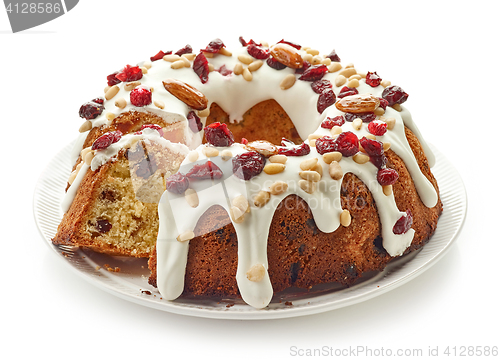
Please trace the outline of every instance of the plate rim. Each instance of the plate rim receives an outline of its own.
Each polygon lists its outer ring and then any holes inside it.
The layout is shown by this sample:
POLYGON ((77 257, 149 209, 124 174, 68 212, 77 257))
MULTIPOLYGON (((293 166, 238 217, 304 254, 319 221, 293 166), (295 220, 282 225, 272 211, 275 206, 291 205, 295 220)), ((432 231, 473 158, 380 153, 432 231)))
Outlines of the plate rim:
MULTIPOLYGON (((38 231, 46 244, 58 258, 78 275, 96 287, 120 298, 137 304, 158 310, 183 315, 206 318, 230 320, 264 320, 295 317, 316 314, 349 306, 363 302, 388 292, 412 280, 426 271, 441 259, 449 250, 458 237, 464 225, 467 213, 468 201, 465 185, 457 170, 447 158, 433 145, 429 144, 436 157, 440 159, 433 168, 433 174, 437 178, 443 205, 443 211, 447 207, 443 196, 442 180, 436 174, 442 168, 447 168, 447 177, 452 177, 454 182, 456 195, 460 195, 461 201, 455 207, 459 217, 455 221, 456 225, 449 230, 449 237, 433 256, 429 257, 423 264, 388 283, 353 296, 333 301, 323 300, 316 304, 307 304, 299 306, 288 306, 275 309, 254 309, 247 305, 241 305, 246 308, 242 310, 233 308, 219 309, 203 308, 203 304, 199 305, 189 304, 182 300, 169 301, 161 299, 161 295, 154 297, 142 294, 139 288, 135 296, 119 288, 117 284, 110 280, 119 275, 113 275, 103 272, 99 275, 106 275, 102 279, 78 269, 68 258, 61 246, 52 245, 51 235, 45 232, 38 212, 42 198, 41 192, 45 190, 44 182, 52 177, 54 162, 70 162, 71 149, 74 141, 60 150, 48 163, 37 180, 33 195, 32 204, 33 215, 38 231)), ((322 297, 356 288, 357 285, 353 287, 321 295, 322 297)), ((57 231, 58 222, 49 225, 50 229, 57 231)), ((69 176, 70 164, 66 170, 60 169, 69 176)), ((60 191, 53 189, 53 192, 64 194, 62 186, 60 191)), ((385 269, 374 278, 383 277, 385 269)), ((404 265, 420 255, 420 251, 404 265)), ((442 221, 443 215, 440 216, 437 229, 442 221)), ((381 280, 369 281, 374 284, 381 280)), ((63 212, 59 211, 59 218, 63 212)), ((434 233, 429 242, 434 238, 434 233)), ((358 284, 362 287, 365 283, 358 284)), ((422 250, 426 249, 427 243, 422 250)))

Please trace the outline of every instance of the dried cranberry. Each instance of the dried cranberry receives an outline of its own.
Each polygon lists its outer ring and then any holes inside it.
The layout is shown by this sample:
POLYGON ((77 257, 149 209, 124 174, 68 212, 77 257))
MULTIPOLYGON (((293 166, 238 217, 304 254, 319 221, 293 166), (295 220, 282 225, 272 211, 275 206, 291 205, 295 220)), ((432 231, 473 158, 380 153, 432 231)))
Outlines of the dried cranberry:
POLYGON ((251 38, 248 42, 244 40, 244 39, 241 35, 239 38, 239 42, 245 47, 251 44, 252 44, 256 45, 261 46, 261 44, 257 43, 252 39, 251 38))
POLYGON ((320 94, 325 90, 329 88, 333 88, 333 86, 329 80, 323 79, 324 80, 319 80, 312 83, 311 86, 312 89, 315 93, 320 94))
POLYGON ((112 144, 117 142, 121 139, 122 135, 122 131, 116 130, 118 131, 109 132, 104 134, 94 141, 93 145, 92 146, 92 150, 103 150, 107 148, 112 144))
POLYGON ((335 50, 332 50, 332 51, 329 55, 325 56, 331 60, 331 61, 336 62, 341 62, 341 61, 335 50))
POLYGON ((387 163, 387 159, 385 155, 380 155, 382 156, 370 156, 370 160, 372 163, 374 165, 379 169, 383 168, 387 163))
POLYGON ((108 220, 102 219, 100 219, 96 221, 96 226, 97 230, 101 233, 106 233, 110 231, 112 227, 112 225, 108 220))
POLYGON ((398 219, 393 228, 393 233, 397 235, 406 233, 411 227, 413 222, 413 219, 411 211, 409 209, 406 211, 406 215, 401 216, 400 219, 398 219))
POLYGON ((242 138, 240 142, 241 144, 246 145, 249 143, 248 139, 247 139, 243 137, 242 138))
POLYGON ((163 131, 162 127, 156 124, 144 124, 143 126, 142 124, 141 130, 143 130, 147 128, 155 130, 161 135, 159 136, 163 136, 163 131))
POLYGON ((383 143, 377 140, 374 140, 364 137, 360 139, 360 143, 363 148, 368 155, 373 156, 380 156, 384 154, 383 143))
POLYGON ((148 88, 144 86, 138 86, 131 91, 130 96, 130 101, 134 106, 139 107, 147 106, 147 105, 151 104, 152 100, 152 94, 149 88, 148 88))
POLYGON ((91 101, 93 102, 88 102, 82 105, 79 110, 79 116, 88 120, 90 120, 94 119, 101 114, 104 110, 104 106, 101 104, 91 101))
POLYGON ((177 51, 175 54, 176 55, 180 56, 185 54, 189 54, 193 52, 191 45, 187 44, 187 45, 177 51))
POLYGON ((367 123, 372 121, 376 119, 376 115, 373 113, 346 113, 345 116, 346 121, 351 122, 355 120, 356 118, 360 118, 363 122, 367 123))
POLYGON ((264 167, 265 163, 265 159, 262 155, 255 151, 249 151, 251 152, 246 152, 233 157, 232 162, 232 169, 235 176, 243 180, 248 180, 255 176, 259 175, 262 171, 264 167))
POLYGON ((223 76, 228 76, 232 74, 233 72, 233 71, 227 68, 225 64, 223 64, 220 68, 215 71, 217 71, 223 76))
POLYGON ((388 106, 392 106, 396 104, 401 104, 405 102, 408 98, 408 94, 404 92, 404 91, 401 87, 394 85, 395 86, 390 86, 384 89, 383 93, 382 94, 382 98, 388 101, 388 106))
POLYGON ((310 148, 309 144, 305 143, 305 142, 300 145, 294 145, 294 143, 288 140, 288 144, 282 140, 282 146, 286 146, 283 148, 279 148, 279 154, 289 156, 302 156, 306 155, 310 153, 310 148))
POLYGON ((379 106, 385 110, 388 105, 388 101, 382 98, 379 98, 380 104, 379 106))
POLYGON ((232 133, 229 129, 225 123, 216 122, 209 125, 204 128, 205 136, 207 142, 214 146, 223 147, 231 146, 235 142, 234 137, 232 133))
POLYGON ((331 129, 335 126, 342 126, 345 122, 344 117, 342 116, 337 116, 333 118, 331 118, 327 117, 321 124, 321 126, 322 128, 331 129))
POLYGON ((323 64, 319 64, 321 65, 317 65, 311 66, 303 72, 299 79, 305 81, 316 81, 321 79, 328 71, 328 67, 323 64))
POLYGON ((258 46, 254 44, 251 44, 247 46, 247 50, 248 54, 257 59, 263 60, 269 58, 270 54, 270 50, 269 49, 265 49, 260 46, 258 46))
POLYGON ((119 72, 115 72, 107 76, 107 82, 108 86, 112 86, 120 83, 123 82, 116 77, 116 76, 118 73, 119 72))
POLYGON ((195 179, 197 180, 210 179, 218 179, 222 178, 223 174, 222 170, 214 163, 208 160, 206 163, 194 165, 192 169, 185 175, 191 180, 195 179))
POLYGON ((128 82, 140 80, 143 76, 142 70, 137 66, 126 65, 115 77, 123 82, 128 82))
POLYGON ((286 41, 283 39, 278 42, 279 43, 283 43, 291 46, 298 50, 302 49, 301 48, 301 45, 299 45, 295 43, 287 41, 286 41))
POLYGON ((221 48, 225 47, 225 46, 221 39, 217 38, 216 38, 209 43, 206 48, 202 50, 203 52, 212 53, 214 54, 219 52, 221 48))
POLYGON ((322 114, 324 110, 335 103, 336 97, 333 91, 333 89, 329 88, 327 88, 319 95, 317 105, 317 111, 321 114, 322 114))
POLYGON ((346 132, 342 132, 335 140, 329 136, 322 137, 316 140, 316 149, 319 154, 322 154, 330 152, 335 151, 342 153, 342 155, 347 157, 352 156, 359 151, 359 142, 358 137, 353 133, 348 131, 346 132))
POLYGON ((277 60, 273 57, 269 57, 266 61, 267 65, 276 70, 282 70, 288 67, 277 60))
POLYGON ((103 105, 104 101, 104 98, 100 97, 101 98, 96 98, 91 101, 94 102, 95 102, 95 103, 103 105))
POLYGON ((188 188, 189 186, 189 181, 188 177, 180 173, 175 173, 167 178, 166 181, 166 190, 173 193, 180 194, 184 193, 188 188))
POLYGON ((368 72, 365 79, 366 83, 372 87, 376 87, 379 86, 382 80, 379 75, 375 72, 368 72))
POLYGON ((346 86, 344 86, 340 91, 339 95, 338 96, 339 98, 343 98, 344 97, 358 94, 358 90, 355 88, 350 88, 346 86))
POLYGON ((204 84, 208 81, 208 77, 209 71, 208 61, 202 51, 196 57, 193 62, 193 68, 194 72, 198 75, 202 83, 204 84))
POLYGON ((307 69, 311 67, 311 65, 308 61, 304 60, 303 62, 303 66, 300 68, 295 69, 295 73, 298 74, 303 74, 307 69))
POLYGON ((151 61, 157 61, 163 59, 164 56, 172 53, 172 51, 163 52, 161 49, 157 54, 151 57, 150 58, 151 61))
POLYGON ((372 134, 376 136, 380 136, 384 135, 387 130, 387 123, 384 122, 380 120, 372 120, 368 125, 368 131, 372 134))
POLYGON ((203 125, 200 119, 194 111, 190 111, 187 116, 188 123, 189 127, 193 133, 197 133, 202 130, 203 126, 203 125))
POLYGON ((379 169, 377 173, 377 180, 379 184, 383 186, 392 185, 396 182, 399 177, 399 175, 397 171, 393 169, 389 168, 385 168, 383 169, 379 169))

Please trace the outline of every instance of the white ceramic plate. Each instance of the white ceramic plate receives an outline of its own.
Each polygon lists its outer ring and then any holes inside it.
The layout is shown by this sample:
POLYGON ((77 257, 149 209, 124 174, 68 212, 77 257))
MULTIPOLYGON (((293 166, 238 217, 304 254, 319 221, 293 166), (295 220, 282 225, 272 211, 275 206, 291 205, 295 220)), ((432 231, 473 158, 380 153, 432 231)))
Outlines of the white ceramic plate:
POLYGON ((231 319, 267 319, 292 317, 318 313, 358 303, 389 291, 409 281, 429 268, 442 257, 459 234, 466 215, 467 201, 465 188, 458 173, 445 157, 433 147, 436 157, 436 165, 433 172, 439 184, 444 210, 435 233, 427 245, 420 251, 392 262, 384 271, 350 288, 335 289, 321 288, 313 294, 309 293, 291 292, 283 294, 265 309, 257 310, 241 302, 227 301, 214 302, 209 300, 197 301, 184 299, 172 301, 163 300, 157 290, 149 285, 147 281, 149 274, 146 259, 108 256, 67 246, 54 246, 51 240, 63 215, 60 206, 71 165, 70 161, 71 143, 54 157, 40 177, 34 195, 34 214, 36 223, 45 242, 60 260, 85 279, 98 287, 117 296, 144 306, 180 314, 210 318, 231 319), (107 271, 116 267, 120 268, 120 272, 107 271))

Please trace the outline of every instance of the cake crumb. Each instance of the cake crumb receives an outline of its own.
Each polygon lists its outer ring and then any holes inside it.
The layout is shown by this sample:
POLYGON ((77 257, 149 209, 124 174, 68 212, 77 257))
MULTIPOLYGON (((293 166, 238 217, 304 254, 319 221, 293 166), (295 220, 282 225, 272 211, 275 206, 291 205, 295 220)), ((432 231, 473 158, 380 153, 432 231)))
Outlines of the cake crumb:
POLYGON ((147 290, 141 290, 141 293, 148 295, 152 295, 151 291, 147 290))
POLYGON ((112 267, 108 264, 104 264, 104 268, 105 267, 107 271, 114 272, 119 272, 122 270, 118 267, 114 267, 114 268, 112 267))
POLYGON ((290 301, 286 301, 285 304, 287 306, 293 306, 293 303, 290 301))

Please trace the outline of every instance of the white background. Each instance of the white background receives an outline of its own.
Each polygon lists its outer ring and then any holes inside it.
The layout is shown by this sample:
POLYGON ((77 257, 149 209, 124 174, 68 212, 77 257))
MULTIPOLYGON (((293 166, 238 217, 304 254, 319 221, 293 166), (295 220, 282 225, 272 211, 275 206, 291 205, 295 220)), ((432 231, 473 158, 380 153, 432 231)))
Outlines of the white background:
POLYGON ((12 34, 5 11, 0 10, 0 57, 1 188, 2 271, 0 319, 2 328, 8 331, 0 338, 0 351, 12 358, 38 358, 44 354, 53 359, 125 358, 193 358, 282 359, 293 358, 290 347, 305 349, 325 346, 340 349, 365 345, 373 349, 423 349, 423 353, 438 346, 441 354, 446 346, 500 346, 497 268, 500 248, 498 201, 498 124, 500 120, 498 36, 500 32, 495 1, 345 1, 244 1, 110 1, 82 0, 71 12, 53 21, 22 33, 12 34), (49 160, 76 136, 81 120, 76 114, 82 103, 102 93, 106 75, 125 65, 146 59, 161 49, 174 51, 188 43, 199 49, 216 37, 236 46, 238 36, 273 43, 283 38, 318 49, 324 54, 336 49, 344 64, 352 61, 359 70, 376 71, 411 94, 406 104, 423 133, 459 170, 468 192, 468 216, 458 240, 443 259, 416 279, 391 292, 360 304, 312 316, 270 321, 223 321, 186 317, 142 307, 110 295, 78 277, 44 244, 33 220, 32 198, 37 179, 49 160))

